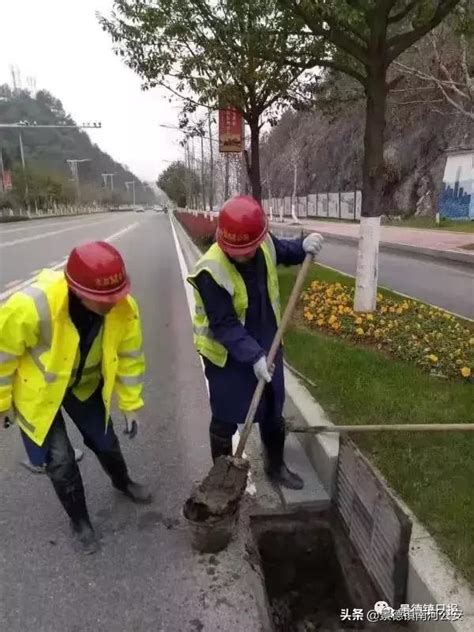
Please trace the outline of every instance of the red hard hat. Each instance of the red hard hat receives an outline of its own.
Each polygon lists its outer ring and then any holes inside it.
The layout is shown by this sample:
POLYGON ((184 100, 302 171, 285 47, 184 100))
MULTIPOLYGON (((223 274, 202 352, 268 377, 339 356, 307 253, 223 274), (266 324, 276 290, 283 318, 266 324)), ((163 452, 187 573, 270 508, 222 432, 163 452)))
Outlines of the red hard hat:
POLYGON ((254 253, 266 237, 268 230, 268 220, 260 204, 252 196, 237 196, 224 203, 219 215, 217 233, 217 241, 222 250, 230 256, 245 256, 254 253))
POLYGON ((65 272, 65 276, 69 287, 77 296, 103 303, 116 303, 130 292, 130 282, 122 256, 113 246, 106 242, 97 241, 83 244, 73 249, 69 256, 65 272))

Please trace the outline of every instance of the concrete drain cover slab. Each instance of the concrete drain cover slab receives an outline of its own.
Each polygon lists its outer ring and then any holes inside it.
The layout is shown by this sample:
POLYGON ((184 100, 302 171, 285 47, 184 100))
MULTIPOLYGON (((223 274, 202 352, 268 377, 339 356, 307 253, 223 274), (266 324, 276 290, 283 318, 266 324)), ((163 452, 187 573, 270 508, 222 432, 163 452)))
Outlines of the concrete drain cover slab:
POLYGON ((381 597, 394 608, 398 608, 405 601, 408 570, 408 560, 412 523, 386 485, 368 461, 349 438, 341 436, 334 503, 349 537, 376 588, 380 591, 381 597))

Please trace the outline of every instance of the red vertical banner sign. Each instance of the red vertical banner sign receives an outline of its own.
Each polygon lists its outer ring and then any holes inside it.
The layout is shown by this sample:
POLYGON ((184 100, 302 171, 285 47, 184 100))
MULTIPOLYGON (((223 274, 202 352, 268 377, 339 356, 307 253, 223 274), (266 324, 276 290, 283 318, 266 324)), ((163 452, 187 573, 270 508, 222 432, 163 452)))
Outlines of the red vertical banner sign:
POLYGON ((243 121, 241 113, 233 108, 225 108, 219 110, 219 151, 222 153, 238 153, 242 152, 244 148, 243 135, 243 121))

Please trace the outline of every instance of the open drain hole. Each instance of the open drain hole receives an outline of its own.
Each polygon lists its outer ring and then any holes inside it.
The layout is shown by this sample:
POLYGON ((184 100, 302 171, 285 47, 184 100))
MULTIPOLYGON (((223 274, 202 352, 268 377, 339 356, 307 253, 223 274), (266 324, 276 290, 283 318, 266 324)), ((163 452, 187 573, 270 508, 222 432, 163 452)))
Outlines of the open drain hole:
POLYGON ((341 610, 348 610, 351 614, 354 608, 363 609, 365 614, 379 599, 362 568, 359 561, 354 559, 353 552, 341 540, 341 532, 335 528, 334 519, 325 514, 304 515, 306 516, 253 516, 251 520, 252 530, 259 553, 272 618, 275 632, 342 632, 354 630, 393 632, 402 629, 406 631, 411 628, 384 621, 375 625, 362 621, 347 621, 341 619, 341 610))

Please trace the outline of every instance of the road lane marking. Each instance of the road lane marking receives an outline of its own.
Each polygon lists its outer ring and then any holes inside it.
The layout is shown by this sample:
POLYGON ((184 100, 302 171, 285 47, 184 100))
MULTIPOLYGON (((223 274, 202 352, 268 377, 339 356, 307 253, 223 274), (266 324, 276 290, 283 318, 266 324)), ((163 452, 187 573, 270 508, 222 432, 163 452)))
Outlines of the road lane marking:
MULTIPOLYGON (((418 297, 414 297, 389 287, 378 284, 378 288, 397 294, 405 298, 426 304, 427 305, 436 309, 441 310, 450 314, 458 318, 472 322, 474 322, 474 319, 467 316, 456 313, 437 305, 432 304, 418 297)), ((319 262, 316 264, 336 272, 342 275, 350 278, 355 280, 355 276, 333 267, 319 262)))
MULTIPOLYGON (((85 225, 92 223, 95 220, 102 218, 108 214, 102 213, 100 214, 84 215, 77 217, 66 217, 61 221, 48 221, 46 225, 49 228, 55 226, 64 226, 70 224, 75 224, 81 222, 85 225)), ((7 235, 19 232, 35 229, 45 225, 39 220, 32 220, 25 222, 27 225, 22 227, 10 229, 1 229, 2 223, 0 223, 0 239, 3 235, 7 235)))
MULTIPOLYGON (((6 300, 15 293, 27 287, 33 283, 36 277, 35 274, 28 279, 0 293, 0 301, 6 300)), ((123 235, 136 228, 140 224, 136 222, 102 240, 109 243, 121 238, 123 235)), ((63 267, 67 261, 68 257, 66 257, 50 268, 49 269, 57 270, 63 267)))
MULTIPOLYGON (((169 219, 178 258, 180 271, 184 287, 189 310, 192 318, 193 318, 195 309, 195 303, 194 294, 191 286, 186 280, 189 273, 185 260, 181 245, 178 239, 171 214, 169 214, 169 219)), ((253 483, 251 472, 249 472, 246 489, 247 493, 253 496, 256 495, 256 487, 254 481, 253 483)), ((237 430, 232 439, 233 445, 233 450, 235 451, 239 442, 240 434, 238 430, 237 430)), ((199 357, 208 394, 209 396, 209 386, 205 374, 203 358, 199 355, 199 357)), ((246 454, 244 450, 243 454, 243 458, 246 458, 246 454)))
MULTIPOLYGON (((78 228, 83 228, 84 225, 77 224, 71 227, 64 228, 59 230, 46 232, 31 236, 21 238, 10 241, 4 242, 0 242, 0 248, 3 248, 37 240, 43 239, 47 237, 56 235, 75 230, 78 228)), ((87 226, 100 226, 103 224, 109 223, 116 220, 118 218, 108 218, 108 219, 96 222, 92 222, 87 226)))

